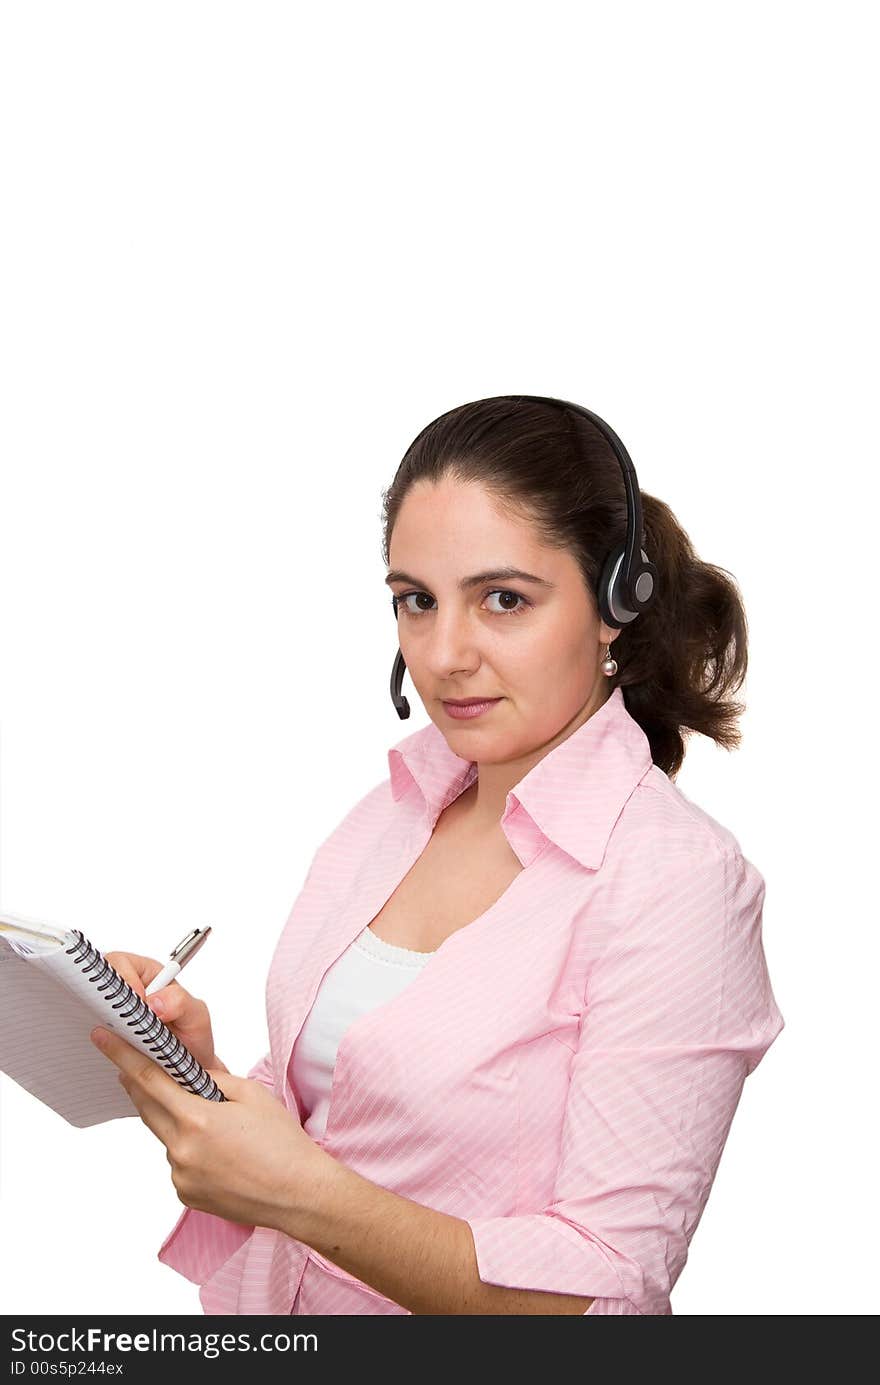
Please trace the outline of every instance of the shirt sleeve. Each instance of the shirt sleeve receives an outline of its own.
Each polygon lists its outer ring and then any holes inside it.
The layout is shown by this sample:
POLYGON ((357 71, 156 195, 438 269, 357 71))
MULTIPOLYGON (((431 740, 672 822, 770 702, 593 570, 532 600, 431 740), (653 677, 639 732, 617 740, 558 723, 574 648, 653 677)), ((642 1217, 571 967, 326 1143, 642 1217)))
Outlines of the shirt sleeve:
POLYGON ((744 1082, 784 1026, 770 984, 761 937, 765 882, 757 870, 733 847, 720 847, 663 865, 651 885, 651 898, 623 923, 590 973, 570 1078, 553 1199, 546 1207, 520 1215, 470 1218, 480 1279, 497 1285, 594 1297, 588 1313, 670 1314, 669 1295, 686 1261, 689 1243, 707 1200, 744 1082))
POLYGON ((271 1057, 271 1053, 267 1053, 255 1063, 247 1073, 245 1078, 259 1081, 265 1086, 272 1090, 274 1086, 274 1075, 271 1057))

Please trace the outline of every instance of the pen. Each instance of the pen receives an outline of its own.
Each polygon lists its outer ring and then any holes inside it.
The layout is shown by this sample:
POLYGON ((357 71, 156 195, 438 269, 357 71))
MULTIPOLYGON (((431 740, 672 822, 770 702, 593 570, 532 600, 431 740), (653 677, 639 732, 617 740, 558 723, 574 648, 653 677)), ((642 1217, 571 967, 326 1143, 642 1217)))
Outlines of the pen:
POLYGON ((172 981, 191 959, 206 940, 211 931, 211 926, 204 928, 195 928, 173 949, 168 962, 146 988, 145 993, 147 997, 172 981))

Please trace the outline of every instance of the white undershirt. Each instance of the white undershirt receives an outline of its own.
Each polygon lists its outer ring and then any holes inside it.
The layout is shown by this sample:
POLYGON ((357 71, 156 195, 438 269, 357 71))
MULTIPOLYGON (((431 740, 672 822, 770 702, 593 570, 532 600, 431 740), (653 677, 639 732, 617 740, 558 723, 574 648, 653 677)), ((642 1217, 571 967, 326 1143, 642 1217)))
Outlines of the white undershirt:
POLYGON ((291 1081, 304 1106, 303 1129, 314 1138, 322 1137, 325 1131, 333 1071, 340 1041, 344 1032, 355 1019, 392 998, 410 983, 433 954, 404 948, 381 939, 367 925, 325 974, 293 1050, 290 1067, 291 1081))

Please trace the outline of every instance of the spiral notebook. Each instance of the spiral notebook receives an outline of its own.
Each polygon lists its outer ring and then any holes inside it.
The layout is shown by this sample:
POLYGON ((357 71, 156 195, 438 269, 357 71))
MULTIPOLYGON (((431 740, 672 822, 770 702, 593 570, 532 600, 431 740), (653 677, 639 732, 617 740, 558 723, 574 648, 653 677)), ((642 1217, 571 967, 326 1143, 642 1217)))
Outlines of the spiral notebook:
POLYGON ((0 914, 0 1070, 74 1126, 83 1127, 139 1113, 118 1080, 118 1067, 92 1044, 89 1035, 97 1022, 125 1039, 132 1047, 150 1057, 187 1090, 214 1102, 227 1100, 213 1078, 78 928, 68 929, 4 912, 0 914))

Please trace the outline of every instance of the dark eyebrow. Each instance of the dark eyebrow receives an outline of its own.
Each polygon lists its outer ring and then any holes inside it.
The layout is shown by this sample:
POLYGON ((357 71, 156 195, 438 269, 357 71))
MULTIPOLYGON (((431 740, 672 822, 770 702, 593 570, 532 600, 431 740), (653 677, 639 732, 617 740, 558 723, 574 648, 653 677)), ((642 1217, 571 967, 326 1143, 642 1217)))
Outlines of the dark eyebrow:
MULTIPOLYGON (((549 589, 553 588, 555 584, 533 574, 509 566, 478 573, 460 580, 459 587, 463 590, 478 586, 490 581, 517 580, 533 583, 549 589)), ((403 581, 421 588, 426 588, 428 584, 398 569, 389 571, 384 580, 387 585, 395 581, 403 581)))

